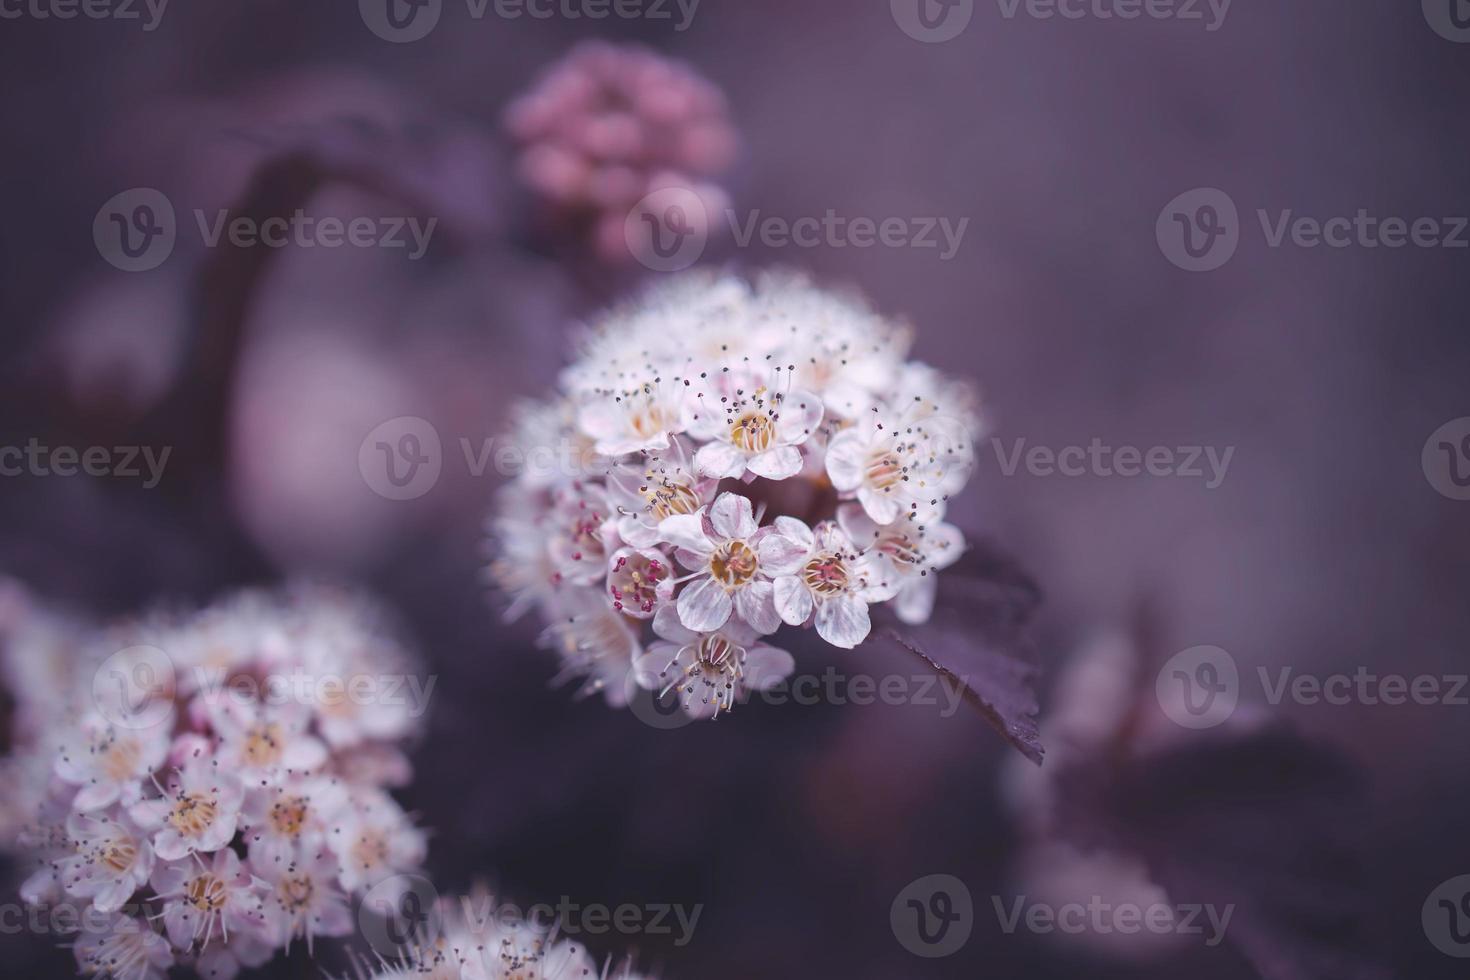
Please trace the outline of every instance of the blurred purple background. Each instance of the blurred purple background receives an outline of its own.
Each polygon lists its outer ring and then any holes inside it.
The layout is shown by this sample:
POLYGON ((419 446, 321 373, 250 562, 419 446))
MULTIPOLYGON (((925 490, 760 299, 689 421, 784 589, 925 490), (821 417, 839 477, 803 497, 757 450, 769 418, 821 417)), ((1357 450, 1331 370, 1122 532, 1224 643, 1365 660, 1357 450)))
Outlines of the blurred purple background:
MULTIPOLYGON (((946 43, 921 43, 900 30, 886 3, 703 0, 684 32, 673 21, 473 18, 455 1, 425 39, 397 45, 373 35, 352 5, 173 3, 151 33, 135 21, 0 21, 6 219, 0 227, 0 444, 174 444, 175 462, 156 490, 120 479, 0 478, 0 568, 45 596, 103 615, 309 571, 374 586, 408 618, 439 684, 409 801, 434 832, 429 866, 442 892, 484 876, 517 899, 705 903, 692 944, 651 936, 626 941, 670 979, 769 977, 1253 977, 1231 946, 1109 959, 1049 936, 1002 932, 990 896, 1013 896, 1020 833, 999 793, 1007 751, 977 717, 936 718, 922 707, 747 707, 728 720, 667 734, 553 688, 530 621, 506 628, 482 582, 482 523, 496 478, 468 473, 457 447, 501 433, 516 398, 546 393, 568 352, 567 327, 638 281, 566 262, 534 234, 499 116, 540 71, 586 37, 639 42, 686 61, 724 89, 744 143, 728 192, 741 215, 970 218, 960 252, 948 262, 935 249, 740 246, 716 236, 704 259, 742 269, 788 264, 864 291, 882 311, 914 320, 917 357, 979 382, 999 444, 1235 447, 1225 480, 1007 474, 988 439, 958 515, 1021 557, 1047 590, 1037 644, 1050 675, 1097 632, 1124 626, 1141 597, 1164 609, 1166 649, 1220 645, 1253 677, 1256 668, 1439 675, 1470 670, 1470 504, 1437 493, 1420 464, 1430 433, 1470 411, 1467 250, 1270 247, 1255 214, 1468 216, 1470 49, 1434 34, 1417 4, 1235 3, 1219 30, 1180 20, 1039 19, 980 2, 966 31, 946 43), (256 271, 200 244, 189 211, 301 199, 316 213, 435 215, 440 228, 422 261, 375 249, 285 250, 256 271), (375 495, 357 470, 358 446, 372 427, 403 414, 430 419, 446 442, 445 476, 426 497, 396 503, 375 495), (911 880, 934 872, 959 876, 976 899, 976 931, 960 954, 932 961, 911 957, 888 930, 889 903, 911 880), (159 269, 129 274, 104 263, 91 239, 93 216, 113 194, 140 185, 164 191, 180 216, 179 246, 159 269), (1195 187, 1223 188, 1241 209, 1240 249, 1216 272, 1186 273, 1161 253, 1154 224, 1169 200, 1195 187), (213 357, 234 328, 243 330, 238 357, 213 357)), ((1277 710, 1364 762, 1370 775, 1367 871, 1376 929, 1405 978, 1464 975, 1425 939, 1420 906, 1439 883, 1470 871, 1470 706, 1283 705, 1277 710)), ((25 976, 70 976, 70 960, 34 936, 3 936, 0 955, 25 976)), ((316 976, 303 957, 273 975, 316 976)), ((624 948, 616 935, 592 941, 599 954, 624 948)))

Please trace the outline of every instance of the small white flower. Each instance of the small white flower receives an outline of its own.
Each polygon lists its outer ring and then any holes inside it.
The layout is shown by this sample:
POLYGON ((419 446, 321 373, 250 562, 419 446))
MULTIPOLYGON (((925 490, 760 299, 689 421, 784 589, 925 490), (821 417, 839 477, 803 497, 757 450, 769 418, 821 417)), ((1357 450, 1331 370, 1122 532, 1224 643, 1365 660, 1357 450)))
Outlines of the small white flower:
POLYGON ((660 376, 623 388, 606 390, 587 396, 577 412, 578 427, 593 440, 596 452, 609 457, 617 457, 632 453, 663 450, 669 447, 671 437, 685 430, 687 423, 685 412, 686 396, 683 385, 660 376))
POLYGON ((327 747, 309 731, 311 719, 305 706, 296 704, 267 705, 242 700, 225 692, 208 702, 212 726, 220 741, 215 753, 220 764, 252 785, 271 782, 292 773, 305 773, 319 769, 328 759, 327 747))
POLYGON ((699 472, 715 478, 761 477, 779 481, 795 476, 802 471, 803 458, 799 447, 812 436, 823 419, 823 402, 815 393, 802 389, 788 389, 778 380, 772 388, 751 372, 743 371, 723 375, 700 400, 699 408, 691 414, 689 431, 701 439, 710 439, 695 454, 694 463, 699 472))
POLYGON ((743 700, 749 691, 767 690, 789 676, 794 669, 794 658, 786 651, 763 644, 754 630, 733 619, 715 631, 700 633, 688 629, 666 608, 655 618, 654 631, 661 637, 637 663, 635 677, 640 686, 665 694, 678 690, 683 711, 695 718, 713 718, 743 700))
POLYGON ((165 980, 167 971, 174 964, 174 957, 167 941, 153 931, 145 921, 130 916, 118 915, 108 921, 101 929, 86 929, 73 948, 81 973, 96 980, 165 980))
POLYGON ((125 816, 116 813, 78 814, 68 818, 66 831, 74 853, 55 862, 55 867, 63 888, 70 895, 90 899, 99 911, 108 913, 120 911, 141 885, 149 878, 154 866, 153 850, 145 835, 125 816))
POLYGON ((332 829, 326 840, 340 863, 340 883, 350 893, 359 893, 396 874, 422 865, 428 847, 423 831, 414 826, 402 809, 386 793, 365 790, 357 796, 332 829))
POLYGON ((587 677, 580 694, 602 692, 610 706, 619 707, 626 705, 627 695, 624 682, 628 671, 642 650, 639 636, 628 618, 616 609, 601 592, 583 588, 566 596, 560 604, 560 609, 542 634, 541 644, 559 655, 562 666, 558 681, 576 677, 587 677))
POLYGON ((486 940, 482 948, 468 951, 462 970, 463 980, 589 980, 598 976, 597 967, 583 946, 564 940, 558 940, 555 934, 524 923, 520 923, 500 928, 486 940))
POLYGON ((570 583, 585 585, 598 581, 604 573, 607 555, 616 545, 614 514, 603 486, 579 482, 555 491, 546 524, 546 545, 554 567, 561 578, 570 583))
POLYGON ((225 942, 213 942, 197 956, 194 966, 195 972, 205 980, 233 980, 243 968, 254 969, 265 965, 276 952, 269 939, 250 929, 246 929, 231 934, 225 942))
POLYGON ((266 885, 263 903, 266 924, 274 945, 288 947, 295 939, 304 939, 311 952, 316 937, 336 937, 348 935, 353 930, 353 920, 344 896, 337 885, 339 866, 335 856, 325 847, 313 848, 302 847, 286 864, 257 868, 256 872, 266 885))
POLYGON ((130 812, 134 819, 146 829, 156 831, 152 842, 157 857, 164 861, 175 861, 194 853, 209 853, 227 846, 235 834, 244 793, 242 784, 238 777, 222 768, 215 759, 199 756, 188 761, 170 780, 164 797, 136 804, 130 812))
POLYGON ((960 421, 942 416, 932 415, 891 425, 880 421, 861 423, 834 434, 826 449, 826 469, 833 486, 847 498, 855 497, 874 521, 885 526, 901 519, 924 523, 943 514, 945 500, 967 482, 973 463, 973 451, 967 431, 960 421))
POLYGON ((955 526, 939 521, 926 525, 914 525, 901 521, 886 526, 877 524, 859 505, 847 504, 838 509, 838 523, 853 541, 871 552, 887 580, 898 582, 898 590, 893 600, 895 613, 901 621, 913 625, 925 623, 932 613, 937 590, 937 571, 950 566, 962 556, 965 546, 963 534, 955 526))
POLYGON ((813 531, 794 519, 778 518, 774 525, 776 532, 763 543, 763 559, 778 575, 774 581, 776 609, 785 623, 802 626, 814 615, 817 634, 835 646, 850 649, 862 642, 871 630, 868 603, 885 601, 895 594, 897 586, 884 578, 882 570, 869 554, 859 553, 848 536, 833 522, 823 522, 813 531))
POLYGON ((694 573, 679 594, 676 605, 681 623, 690 630, 708 632, 721 628, 734 614, 759 633, 775 633, 781 621, 775 610, 774 589, 757 555, 762 532, 758 527, 750 499, 734 493, 722 493, 705 512, 668 518, 660 527, 661 536, 676 548, 679 562, 694 573))
POLYGON ((664 552, 651 548, 637 549, 624 547, 613 553, 607 561, 607 592, 615 610, 636 619, 651 619, 659 607, 672 597, 674 587, 669 560, 664 552))
POLYGON ((190 858, 157 866, 152 875, 151 884, 156 896, 163 904, 163 920, 166 933, 171 943, 180 950, 207 947, 216 940, 223 941, 243 932, 259 933, 264 927, 264 915, 259 890, 235 853, 227 848, 217 852, 207 861, 190 858))
POLYGON ((298 778, 253 789, 247 793, 241 813, 241 831, 252 864, 257 867, 280 865, 289 861, 303 841, 323 841, 329 827, 334 825, 337 815, 347 806, 349 789, 334 778, 322 777, 298 778))
POLYGON ((55 765, 56 775, 66 782, 81 787, 72 804, 78 811, 97 811, 120 801, 126 805, 138 801, 142 783, 166 760, 173 719, 171 713, 164 721, 145 727, 128 727, 116 725, 94 715, 83 722, 78 736, 64 747, 55 765))
POLYGON ((677 516, 696 513, 713 499, 718 483, 717 479, 701 476, 695 470, 683 439, 674 439, 669 450, 651 455, 640 465, 626 464, 612 469, 607 476, 608 499, 618 515, 616 526, 617 535, 626 544, 639 548, 655 546, 660 541, 662 523, 677 516))

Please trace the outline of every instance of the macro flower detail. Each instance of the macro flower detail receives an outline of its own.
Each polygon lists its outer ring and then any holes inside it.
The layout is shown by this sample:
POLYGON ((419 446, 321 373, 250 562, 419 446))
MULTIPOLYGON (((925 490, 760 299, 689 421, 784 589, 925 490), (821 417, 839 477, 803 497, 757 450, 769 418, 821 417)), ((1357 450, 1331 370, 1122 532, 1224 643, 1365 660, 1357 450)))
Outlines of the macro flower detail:
POLYGON ((774 580, 775 606, 782 620, 790 625, 803 625, 811 618, 819 635, 834 646, 851 649, 866 639, 871 627, 868 604, 891 599, 896 592, 872 552, 859 552, 847 534, 834 522, 823 522, 813 531, 790 519, 778 525, 778 532, 790 546, 789 557, 776 566, 785 572, 774 580))
POLYGON ((676 693, 683 710, 694 718, 711 718, 731 710, 750 691, 766 690, 787 678, 794 669, 795 661, 789 652, 763 644, 755 631, 733 619, 714 631, 698 632, 685 627, 674 617, 662 614, 655 619, 654 628, 660 638, 636 664, 636 678, 638 685, 661 694, 676 693))
POLYGON ((541 643, 561 661, 557 682, 580 681, 579 694, 601 693, 610 705, 622 708, 639 688, 679 698, 685 711, 700 718, 722 715, 749 693, 795 669, 781 631, 799 627, 839 650, 856 648, 872 633, 870 606, 888 604, 902 623, 921 624, 932 614, 936 577, 963 553, 966 541, 944 515, 973 470, 973 444, 980 422, 971 388, 907 357, 911 331, 882 317, 855 296, 821 290, 799 276, 773 272, 752 280, 695 271, 673 278, 587 322, 577 333, 577 353, 559 374, 559 391, 516 412, 519 446, 533 418, 540 438, 592 449, 556 474, 519 474, 498 494, 491 527, 490 577, 511 599, 508 617, 536 608, 546 625, 541 643))
POLYGON ((708 633, 725 625, 733 613, 760 633, 774 633, 781 624, 774 605, 774 588, 762 568, 758 553, 761 535, 749 499, 734 493, 723 493, 714 502, 706 512, 669 518, 660 531, 675 546, 680 563, 694 572, 680 594, 677 606, 679 618, 687 629, 708 633))

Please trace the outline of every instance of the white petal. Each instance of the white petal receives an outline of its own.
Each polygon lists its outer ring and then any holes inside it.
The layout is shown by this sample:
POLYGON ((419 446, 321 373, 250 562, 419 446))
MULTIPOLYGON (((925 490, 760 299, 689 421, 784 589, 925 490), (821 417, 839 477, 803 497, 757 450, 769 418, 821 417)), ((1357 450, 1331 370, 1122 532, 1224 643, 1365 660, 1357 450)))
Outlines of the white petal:
POLYGON ((800 389, 796 389, 787 393, 782 402, 779 423, 779 439, 784 444, 794 446, 805 441, 819 426, 824 414, 822 400, 815 393, 800 389))
POLYGON ((757 546, 757 553, 760 570, 766 574, 774 576, 792 574, 798 569, 811 551, 811 545, 775 532, 763 538, 757 546))
POLYGON ((937 589, 937 576, 931 573, 923 576, 914 576, 908 580, 898 593, 894 605, 895 613, 901 621, 910 625, 917 625, 927 622, 932 613, 937 589))
POLYGON ((707 556, 713 552, 714 546, 705 532, 702 513, 697 513, 670 516, 659 523, 659 536, 665 541, 680 549, 701 556, 707 556))
POLYGON ((816 612, 816 630, 822 638, 835 646, 846 649, 853 649, 866 638, 871 627, 867 604, 854 596, 847 595, 834 598, 821 604, 816 612))
POLYGON ((755 534, 757 527, 750 499, 738 494, 728 492, 720 494, 711 507, 709 512, 710 520, 717 535, 722 539, 734 539, 743 540, 755 534))
POLYGON ((890 525, 898 518, 902 510, 901 502, 891 493, 884 492, 864 485, 857 490, 857 497, 865 512, 879 525, 890 525))
POLYGON ((785 623, 795 626, 803 625, 810 616, 813 608, 813 600, 809 590, 799 578, 793 575, 785 575, 775 579, 773 583, 775 607, 780 617, 785 623))
POLYGON ((868 514, 860 504, 845 503, 839 506, 837 512, 838 525, 858 547, 867 547, 879 537, 882 528, 868 514))
POLYGON ((760 477, 773 480, 782 480, 795 476, 802 471, 802 458, 799 450, 791 446, 779 446, 763 453, 758 454, 750 458, 747 464, 751 472, 760 477))
POLYGON ((835 488, 840 492, 846 493, 855 490, 862 484, 868 449, 867 439, 857 430, 851 428, 842 431, 832 438, 827 448, 825 463, 828 476, 835 488))
POLYGON ((724 625, 731 615, 733 602, 722 586, 711 577, 704 577, 686 585, 677 600, 677 607, 681 623, 689 629, 701 632, 710 632, 724 625))
POLYGON ((928 527, 923 542, 925 559, 932 568, 947 568, 961 557, 965 550, 964 534, 955 526, 944 523, 940 523, 928 527))
POLYGON ((696 453, 693 461, 696 468, 701 474, 716 478, 736 478, 744 473, 746 465, 746 456, 728 442, 711 442, 700 448, 696 453))
POLYGON ((809 553, 814 546, 815 540, 812 530, 803 522, 798 519, 787 516, 780 516, 774 520, 773 525, 778 533, 797 542, 809 553))
POLYGON ((790 653, 782 649, 761 645, 748 650, 745 664, 744 684, 751 690, 764 691, 780 683, 794 671, 794 659, 790 653))
POLYGON ((741 620, 760 633, 767 634, 772 633, 779 629, 781 620, 776 611, 774 599, 774 586, 769 582, 752 582, 735 593, 734 600, 735 609, 741 620))
MULTIPOLYGON (((698 639, 698 634, 684 626, 680 621, 676 610, 672 604, 664 603, 656 612, 653 621, 653 631, 662 639, 671 643, 681 645, 692 643, 698 639)), ((659 645, 654 644, 651 650, 659 645)))

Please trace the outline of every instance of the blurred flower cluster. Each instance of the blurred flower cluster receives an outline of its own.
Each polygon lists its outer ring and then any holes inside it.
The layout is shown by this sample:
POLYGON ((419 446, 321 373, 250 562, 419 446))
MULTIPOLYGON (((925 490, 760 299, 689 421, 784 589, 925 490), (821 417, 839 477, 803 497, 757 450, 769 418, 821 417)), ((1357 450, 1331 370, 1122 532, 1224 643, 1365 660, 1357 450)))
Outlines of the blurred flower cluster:
POLYGON ((905 623, 925 622, 934 608, 935 572, 956 561, 966 545, 961 532, 944 521, 947 498, 966 484, 973 465, 972 437, 980 424, 970 388, 908 358, 909 334, 856 299, 823 291, 798 277, 773 273, 754 281, 695 273, 606 315, 582 335, 579 356, 564 370, 560 395, 524 409, 514 439, 530 462, 500 497, 492 529, 497 550, 491 576, 514 597, 511 615, 534 605, 549 624, 545 643, 561 657, 566 676, 582 676, 613 705, 625 704, 636 686, 679 694, 686 711, 695 716, 718 716, 748 693, 784 679, 794 668, 792 655, 763 641, 783 625, 810 626, 833 647, 854 648, 871 632, 869 605, 889 602, 905 623), (645 648, 644 626, 656 637, 645 648))
MULTIPOLYGON (((178 963, 194 966, 203 976, 230 978, 243 966, 257 966, 294 942, 344 936, 354 928, 347 900, 422 864, 426 837, 387 791, 411 775, 400 745, 416 730, 422 705, 403 695, 414 663, 371 602, 361 597, 318 586, 299 586, 277 593, 245 592, 191 615, 160 614, 92 634, 79 661, 90 668, 53 717, 73 720, 48 732, 53 751, 42 804, 19 841, 35 857, 36 868, 22 887, 22 898, 34 908, 76 908, 74 953, 83 974, 151 980, 178 963)), ((7 645, 4 660, 12 665, 30 654, 7 645)))
POLYGON ((659 188, 678 186, 698 195, 710 214, 725 208, 727 197, 711 180, 726 171, 734 160, 739 137, 728 118, 724 93, 689 67, 637 46, 586 42, 544 73, 542 79, 508 108, 504 123, 519 148, 518 167, 522 179, 540 196, 557 218, 573 224, 585 222, 595 252, 607 262, 629 258, 623 224, 635 202, 659 188))
POLYGON ((586 948, 559 935, 555 926, 520 919, 511 921, 489 914, 495 899, 482 887, 456 901, 447 896, 439 899, 415 934, 397 956, 358 971, 371 980, 593 980, 647 980, 646 975, 636 971, 630 959, 614 965, 611 959, 600 968, 586 948))

